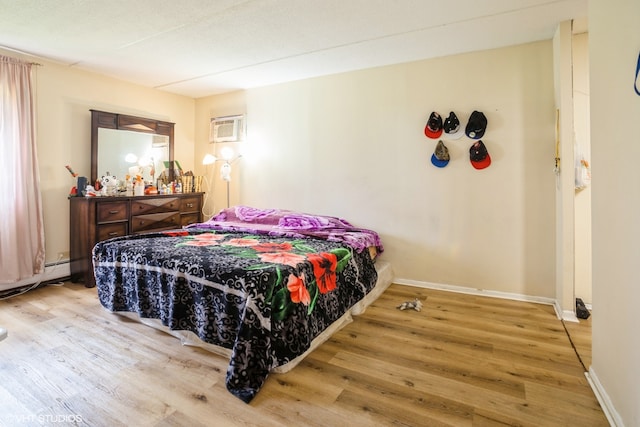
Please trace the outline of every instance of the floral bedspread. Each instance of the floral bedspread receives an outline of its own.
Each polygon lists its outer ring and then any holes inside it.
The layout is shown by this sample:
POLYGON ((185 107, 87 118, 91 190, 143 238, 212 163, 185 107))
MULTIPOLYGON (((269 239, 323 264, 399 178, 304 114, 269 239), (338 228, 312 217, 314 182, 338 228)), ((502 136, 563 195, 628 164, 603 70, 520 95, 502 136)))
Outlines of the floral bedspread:
POLYGON ((346 244, 307 236, 297 238, 242 232, 229 232, 194 227, 188 229, 121 237, 98 243, 93 250, 93 261, 99 300, 104 307, 112 312, 125 311, 138 313, 141 317, 159 319, 171 329, 192 331, 205 342, 231 349, 231 356, 226 377, 226 386, 231 393, 246 402, 251 401, 263 384, 271 370, 286 363, 305 352, 313 339, 366 295, 375 286, 377 275, 373 262, 367 251, 359 251, 346 244))
POLYGON ((190 225, 185 228, 201 228, 225 231, 242 231, 275 236, 282 236, 298 238, 313 237, 343 243, 359 251, 374 247, 379 255, 384 250, 378 233, 368 229, 355 227, 345 219, 332 216, 310 214, 280 209, 262 209, 246 206, 235 206, 223 210, 206 222, 190 225))

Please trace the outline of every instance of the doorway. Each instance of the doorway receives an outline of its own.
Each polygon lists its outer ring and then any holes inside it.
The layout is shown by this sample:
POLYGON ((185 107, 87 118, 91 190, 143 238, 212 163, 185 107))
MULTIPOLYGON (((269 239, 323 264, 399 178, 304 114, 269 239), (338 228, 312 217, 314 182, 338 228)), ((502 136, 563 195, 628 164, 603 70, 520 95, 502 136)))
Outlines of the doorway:
POLYGON ((590 310, 592 305, 592 272, 591 215, 591 192, 589 170, 590 172, 590 115, 588 37, 586 30, 576 34, 575 25, 572 41, 573 84, 575 158, 576 178, 576 187, 574 205, 574 225, 575 229, 574 238, 575 263, 574 270, 574 294, 576 298, 581 298, 590 310))

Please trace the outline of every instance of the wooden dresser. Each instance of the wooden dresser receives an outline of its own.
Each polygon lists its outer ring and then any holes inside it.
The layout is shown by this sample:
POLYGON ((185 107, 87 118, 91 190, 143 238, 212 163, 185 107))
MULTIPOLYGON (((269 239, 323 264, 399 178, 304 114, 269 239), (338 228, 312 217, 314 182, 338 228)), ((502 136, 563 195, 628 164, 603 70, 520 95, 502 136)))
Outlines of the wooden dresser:
POLYGON ((91 256, 94 245, 98 242, 110 238, 132 234, 180 228, 185 225, 202 221, 201 217, 203 198, 203 193, 183 193, 185 194, 153 195, 134 197, 123 196, 105 197, 70 197, 70 263, 71 281, 82 282, 88 287, 95 286, 91 256))

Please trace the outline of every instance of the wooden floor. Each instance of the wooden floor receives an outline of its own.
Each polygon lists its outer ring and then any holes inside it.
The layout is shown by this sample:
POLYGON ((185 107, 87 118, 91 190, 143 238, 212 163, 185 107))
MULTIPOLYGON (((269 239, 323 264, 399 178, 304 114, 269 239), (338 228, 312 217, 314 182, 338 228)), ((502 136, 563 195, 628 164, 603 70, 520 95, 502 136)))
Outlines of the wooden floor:
POLYGON ((176 338, 109 313, 98 304, 95 290, 68 283, 59 287, 49 286, 0 302, 0 325, 9 329, 9 337, 0 343, 0 425, 181 426, 377 426, 608 426, 606 419, 584 376, 583 367, 551 306, 393 285, 370 308, 287 374, 272 374, 256 398, 248 406, 227 392, 224 383, 227 361, 197 348, 181 346, 176 338), (418 296, 425 304, 421 312, 396 310, 396 306, 418 296))
POLYGON ((584 367, 585 371, 589 370, 592 360, 591 354, 592 354, 591 348, 592 340, 592 329, 591 325, 592 319, 592 315, 587 319, 580 319, 579 322, 564 322, 565 327, 569 336, 571 342, 574 347, 577 354, 584 367))

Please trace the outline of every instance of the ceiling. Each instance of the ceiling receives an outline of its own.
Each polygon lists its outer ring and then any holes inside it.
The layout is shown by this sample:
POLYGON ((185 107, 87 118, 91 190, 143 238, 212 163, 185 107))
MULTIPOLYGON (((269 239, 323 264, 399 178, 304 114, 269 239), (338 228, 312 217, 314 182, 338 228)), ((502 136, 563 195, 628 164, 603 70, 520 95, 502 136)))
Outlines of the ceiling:
POLYGON ((559 22, 574 19, 586 22, 588 0, 231 0, 0 0, 0 48, 49 60, 75 68, 95 72, 133 83, 195 98, 237 90, 373 67, 519 44, 552 38, 559 22))

